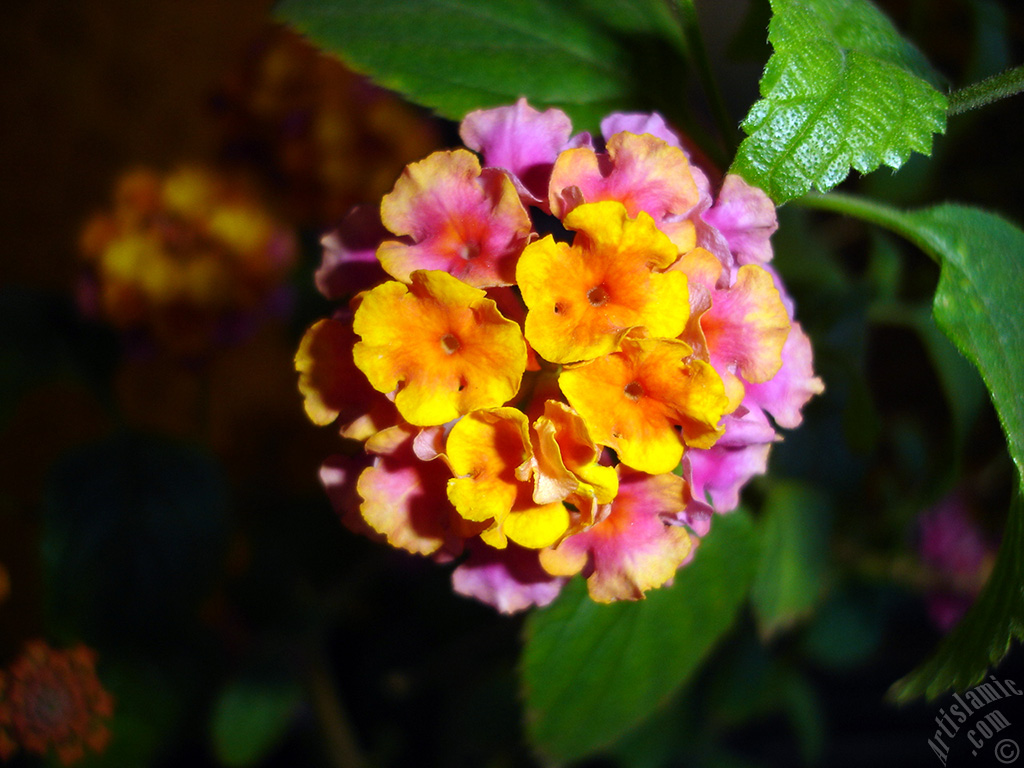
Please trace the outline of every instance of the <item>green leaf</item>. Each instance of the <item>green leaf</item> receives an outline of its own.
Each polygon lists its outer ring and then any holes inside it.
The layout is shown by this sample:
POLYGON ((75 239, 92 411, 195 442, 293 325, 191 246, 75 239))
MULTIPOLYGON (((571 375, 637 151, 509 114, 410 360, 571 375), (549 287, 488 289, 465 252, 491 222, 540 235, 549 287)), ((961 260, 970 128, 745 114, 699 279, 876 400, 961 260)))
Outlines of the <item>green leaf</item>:
POLYGON ((222 693, 213 712, 212 737, 215 752, 221 764, 234 767, 254 765, 266 756, 268 752, 278 744, 289 728, 296 710, 302 699, 302 692, 299 685, 291 681, 274 682, 239 679, 229 683, 222 693))
POLYGON ((944 205, 906 215, 908 223, 917 234, 917 243, 942 261, 942 269, 932 308, 937 323, 966 357, 978 368, 990 392, 1009 443, 1010 452, 1024 486, 1024 403, 1020 398, 1024 380, 1024 328, 1016 311, 1024 292, 1024 232, 995 214, 966 206, 944 205))
POLYGON ((890 698, 902 703, 923 696, 931 700, 952 689, 962 691, 982 682, 990 666, 998 663, 1008 652, 1013 641, 1024 639, 1024 525, 1023 505, 1018 498, 1011 508, 997 560, 992 573, 982 592, 964 617, 942 641, 933 657, 893 685, 889 692, 890 698))
POLYGON ((536 106, 556 105, 566 110, 581 129, 594 130, 601 116, 613 109, 643 108, 680 101, 683 41, 667 3, 657 0, 367 0, 281 0, 275 15, 363 74, 450 119, 460 119, 470 110, 509 103, 524 95, 536 106))
POLYGON ((717 518, 709 535, 702 542, 692 563, 678 571, 673 586, 649 592, 646 600, 603 605, 592 602, 581 579, 573 579, 553 606, 535 613, 528 619, 521 671, 526 701, 527 731, 532 742, 542 753, 559 760, 574 760, 606 746, 649 715, 691 676, 711 649, 733 623, 753 576, 757 545, 751 520, 743 511, 717 518))
POLYGON ((760 526, 760 556, 751 594, 752 603, 760 634, 765 638, 789 627, 812 610, 822 593, 828 561, 828 544, 831 516, 827 498, 807 485, 794 482, 775 482, 770 488, 760 526))
POLYGON ((885 16, 867 0, 772 0, 773 17, 769 27, 769 41, 774 49, 759 86, 762 99, 755 103, 742 125, 748 136, 741 144, 731 170, 762 189, 778 203, 803 195, 813 187, 824 192, 845 179, 851 167, 865 174, 884 164, 898 169, 914 151, 930 154, 933 133, 945 131, 946 98, 925 79, 929 75, 926 63, 917 50, 902 38, 885 16))
MULTIPOLYGON (((1018 396, 1024 386, 1024 330, 1016 310, 1024 291, 1024 232, 994 214, 969 207, 946 205, 904 215, 905 225, 921 247, 943 261, 933 309, 938 324, 970 361, 977 366, 989 390, 1006 435, 1010 451, 1024 489, 1024 404, 1018 396)), ((1007 652, 1013 639, 1024 640, 1024 514, 1018 501, 1011 508, 995 568, 981 596, 959 625, 944 639, 934 657, 894 686, 892 695, 903 701, 924 694, 931 699, 951 688, 963 689, 982 680, 989 665, 998 662, 1007 652)))
MULTIPOLYGON (((1007 438, 1009 451, 1024 492, 1024 404, 1019 395, 1024 388, 1024 329, 1017 310, 1024 291, 1024 232, 998 215, 972 207, 948 204, 906 213, 874 202, 842 195, 807 198, 807 205, 855 215, 905 236, 942 264, 932 311, 939 326, 978 369, 988 389, 1007 438)), ((923 694, 932 699, 950 688, 963 689, 982 680, 989 666, 1004 657, 1014 639, 1024 639, 1024 511, 1019 498, 1011 507, 995 567, 981 595, 960 623, 945 637, 933 658, 894 685, 890 695, 903 702, 923 694)))
POLYGON ((941 264, 941 272, 932 307, 937 324, 966 358, 978 369, 989 391, 1006 435, 1010 452, 1024 489, 1024 403, 1018 396, 1024 387, 1024 325, 1019 324, 1016 309, 1024 292, 1024 231, 994 213, 968 206, 948 204, 907 212, 868 200, 846 195, 832 194, 825 196, 810 196, 801 202, 809 206, 856 216, 889 229, 907 238, 941 264))

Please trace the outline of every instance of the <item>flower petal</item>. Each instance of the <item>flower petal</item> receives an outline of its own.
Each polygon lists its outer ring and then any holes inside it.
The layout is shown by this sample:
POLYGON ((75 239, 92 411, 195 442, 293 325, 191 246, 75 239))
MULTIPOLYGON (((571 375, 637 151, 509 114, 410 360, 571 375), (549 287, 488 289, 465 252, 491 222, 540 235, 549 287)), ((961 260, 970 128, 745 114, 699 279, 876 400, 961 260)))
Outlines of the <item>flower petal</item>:
POLYGON ((457 422, 449 434, 446 446, 446 456, 455 477, 447 482, 447 494, 459 514, 471 521, 502 520, 508 514, 516 500, 520 482, 516 471, 532 457, 527 421, 524 414, 513 408, 504 407, 473 411, 457 422))
POLYGON ((324 235, 320 241, 323 248, 322 261, 314 276, 316 285, 321 294, 331 300, 339 300, 371 287, 387 277, 376 256, 376 252, 381 242, 390 235, 380 220, 379 209, 369 205, 353 207, 337 229, 324 235))
POLYGON ((729 249, 738 264, 764 264, 772 260, 771 236, 778 228, 776 209, 770 198, 761 190, 748 184, 739 175, 727 174, 714 205, 702 214, 703 220, 717 230, 724 238, 729 249))
POLYGON ((566 532, 569 526, 569 511, 560 503, 537 504, 533 501, 528 482, 533 455, 526 416, 515 408, 496 408, 472 412, 456 423, 449 434, 446 451, 450 466, 456 477, 448 481, 448 496, 458 513, 468 520, 484 522, 493 521, 491 534, 484 539, 493 546, 504 547, 506 537, 526 547, 537 548, 551 545, 566 532))
POLYGON ((563 112, 553 108, 541 112, 529 106, 525 98, 520 98, 515 105, 475 111, 466 116, 460 126, 460 136, 466 145, 482 154, 485 165, 506 170, 520 183, 532 202, 545 197, 552 166, 559 152, 568 145, 572 129, 571 119, 563 112))
POLYGON ((353 362, 352 351, 356 338, 350 324, 334 319, 324 319, 311 326, 304 335, 295 356, 295 366, 299 376, 298 388, 303 396, 306 413, 313 423, 323 426, 340 419, 342 423, 341 434, 354 439, 365 439, 386 426, 396 424, 397 414, 393 405, 372 388, 366 378, 353 362))
POLYGON ((632 113, 614 112, 602 119, 600 126, 602 135, 606 140, 621 132, 627 132, 637 135, 648 134, 660 139, 671 146, 683 149, 679 136, 669 127, 661 114, 657 112, 645 113, 632 113))
POLYGON ((722 419, 726 431, 716 444, 709 449, 693 449, 687 452, 686 461, 689 465, 689 473, 685 475, 690 483, 694 497, 700 499, 709 496, 715 511, 721 513, 732 511, 738 506, 740 489, 753 477, 766 471, 768 457, 772 444, 777 438, 774 431, 761 410, 755 408, 741 415, 731 414, 722 419))
POLYGON ((366 442, 366 450, 376 455, 375 462, 358 477, 357 489, 363 500, 360 510, 365 521, 372 529, 386 538, 389 544, 416 554, 432 555, 443 548, 459 551, 461 539, 479 532, 462 526, 445 494, 445 485, 448 474, 442 463, 424 462, 417 458, 413 450, 415 431, 407 426, 397 426, 382 431, 366 442))
POLYGON ((591 437, 586 423, 577 413, 561 402, 549 399, 545 404, 544 415, 535 421, 534 428, 537 438, 535 461, 533 500, 538 503, 561 501, 573 494, 595 499, 598 504, 608 504, 617 493, 618 479, 613 467, 598 464, 601 453, 591 437))
POLYGON ((360 512, 362 500, 357 491, 358 477, 372 464, 372 457, 365 454, 353 457, 338 454, 328 457, 320 468, 319 476, 334 510, 344 525, 355 533, 372 537, 378 533, 366 523, 360 512))
POLYGON ((452 572, 452 584, 455 592, 476 599, 493 606, 501 613, 509 614, 521 611, 533 606, 542 607, 552 602, 560 592, 566 580, 549 574, 540 566, 537 551, 511 545, 501 551, 474 540, 468 543, 469 557, 452 572))
POLYGON ((796 428, 802 421, 802 409, 812 396, 824 392, 824 383, 813 371, 813 354, 810 340, 799 323, 794 320, 781 354, 782 365, 774 377, 765 382, 747 385, 747 397, 770 414, 778 425, 785 428, 796 428))
POLYGON ((724 270, 718 258, 704 248, 696 248, 678 261, 673 267, 687 274, 694 293, 698 290, 709 297, 710 305, 700 314, 696 326, 692 321, 683 337, 698 350, 705 350, 710 361, 725 381, 732 409, 738 406, 744 397, 744 384, 734 373, 740 374, 746 382, 764 382, 776 374, 782 363, 781 352, 790 329, 790 319, 772 273, 757 265, 745 265, 736 270, 732 286, 723 286, 724 270))

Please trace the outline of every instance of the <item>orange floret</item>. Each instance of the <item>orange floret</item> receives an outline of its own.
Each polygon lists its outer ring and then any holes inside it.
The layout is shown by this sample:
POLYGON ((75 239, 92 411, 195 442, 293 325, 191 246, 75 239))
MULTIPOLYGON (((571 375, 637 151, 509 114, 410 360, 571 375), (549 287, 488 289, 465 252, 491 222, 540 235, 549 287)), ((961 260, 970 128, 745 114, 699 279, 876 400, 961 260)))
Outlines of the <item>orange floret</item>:
POLYGON ((549 236, 526 247, 517 267, 517 280, 528 311, 524 334, 538 354, 551 362, 566 363, 588 360, 616 351, 624 336, 633 328, 644 327, 648 336, 670 338, 683 332, 689 313, 687 283, 678 272, 656 272, 671 265, 676 258, 676 248, 645 212, 631 219, 620 202, 603 202, 579 206, 566 216, 565 226, 578 231, 572 246, 556 242, 549 236))
POLYGON ((682 341, 658 339, 625 339, 620 351, 563 371, 558 382, 570 404, 584 418, 597 442, 614 448, 623 464, 650 474, 670 473, 680 462, 685 446, 709 448, 723 432, 718 423, 726 411, 728 403, 722 379, 708 363, 692 358, 692 349, 682 341))
POLYGON ((527 363, 526 345, 518 325, 500 314, 494 302, 486 298, 484 291, 468 286, 445 272, 435 271, 413 271, 410 285, 388 281, 364 294, 354 317, 354 331, 362 338, 353 349, 355 363, 379 392, 392 393, 400 414, 413 425, 422 426, 440 425, 478 408, 501 406, 517 393, 527 363))

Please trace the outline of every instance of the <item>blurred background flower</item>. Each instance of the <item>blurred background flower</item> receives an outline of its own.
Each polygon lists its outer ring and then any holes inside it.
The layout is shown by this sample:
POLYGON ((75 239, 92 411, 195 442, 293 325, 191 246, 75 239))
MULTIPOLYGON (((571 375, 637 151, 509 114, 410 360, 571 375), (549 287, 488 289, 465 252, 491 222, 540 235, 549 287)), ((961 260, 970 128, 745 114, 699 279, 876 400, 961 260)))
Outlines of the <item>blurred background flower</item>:
POLYGON ((87 752, 103 753, 110 736, 106 723, 113 713, 114 701, 96 677, 96 653, 82 644, 63 651, 51 648, 43 641, 35 640, 26 644, 23 652, 0 677, 0 758, 8 759, 19 749, 41 756, 54 753, 62 765, 68 766, 80 762, 87 752))
POLYGON ((290 300, 285 281, 296 260, 296 237, 290 229, 274 219, 255 194, 239 180, 202 168, 188 165, 163 176, 147 168, 127 172, 117 181, 112 210, 97 214, 86 223, 80 238, 80 248, 87 270, 78 287, 79 304, 83 313, 110 325, 142 344, 192 358, 208 354, 215 345, 242 342, 268 315, 287 313, 290 300))
POLYGON ((977 596, 989 575, 995 560, 997 548, 974 520, 976 513, 969 503, 964 488, 951 493, 930 509, 923 512, 919 518, 920 552, 923 563, 936 571, 939 583, 926 595, 930 617, 941 630, 948 631, 959 621, 977 596))

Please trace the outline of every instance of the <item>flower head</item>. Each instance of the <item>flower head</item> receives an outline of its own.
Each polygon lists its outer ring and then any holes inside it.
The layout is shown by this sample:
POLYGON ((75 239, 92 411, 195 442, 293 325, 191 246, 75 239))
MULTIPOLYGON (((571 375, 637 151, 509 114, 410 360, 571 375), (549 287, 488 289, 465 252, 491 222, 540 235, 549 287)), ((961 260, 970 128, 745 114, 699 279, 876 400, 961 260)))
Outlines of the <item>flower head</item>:
POLYGON ((79 243, 86 268, 79 294, 84 312, 100 317, 127 334, 140 334, 149 342, 178 353, 198 354, 220 341, 236 341, 279 307, 287 293, 284 281, 295 260, 297 248, 293 233, 277 221, 247 185, 232 177, 201 167, 184 167, 164 176, 149 170, 130 171, 119 180, 113 210, 96 215, 85 227, 79 243))
POLYGON ((22 655, 13 663, 5 675, 0 674, 0 758, 7 759, 18 745, 25 751, 43 756, 52 750, 63 765, 71 765, 84 757, 87 749, 102 753, 110 737, 105 721, 113 714, 113 698, 102 687, 95 673, 96 653, 82 645, 63 651, 54 650, 43 641, 34 641, 27 644, 22 655))
POLYGON ((340 423, 343 438, 366 441, 325 462, 320 475, 342 520, 348 528, 442 562, 465 556, 451 574, 454 590, 511 612, 551 602, 569 577, 582 573, 594 601, 633 600, 666 583, 694 556, 698 536, 713 535, 712 516, 736 507, 742 486, 765 469, 778 426, 792 425, 821 382, 813 374, 810 344, 793 318, 793 305, 765 256, 775 211, 758 191, 728 178, 713 206, 712 185, 683 149, 684 143, 658 115, 616 114, 602 122, 607 151, 596 152, 587 134, 573 137, 567 116, 557 110, 538 112, 521 99, 516 105, 471 113, 461 125, 464 142, 482 153, 485 167, 464 149, 438 153, 410 166, 380 207, 387 233, 353 239, 354 218, 330 241, 317 280, 328 295, 345 298, 354 294, 355 264, 368 264, 369 253, 398 281, 386 281, 355 296, 351 328, 344 311, 309 328, 295 361, 307 413, 317 424, 340 423), (539 238, 523 206, 558 217, 566 230, 539 238))
POLYGON ((920 538, 919 551, 924 564, 933 569, 938 577, 946 583, 931 590, 927 596, 928 611, 933 621, 942 631, 949 631, 971 606, 988 577, 995 559, 996 548, 979 527, 973 518, 971 505, 967 492, 962 488, 942 498, 934 507, 923 512, 918 520, 920 538))
POLYGON ((319 228, 339 220, 352 205, 379 197, 389 189, 404 165, 440 146, 439 126, 419 111, 349 69, 336 57, 322 55, 306 38, 282 25, 267 25, 264 34, 218 88, 216 103, 220 124, 220 156, 234 158, 256 156, 258 169, 271 178, 288 206, 290 217, 304 227, 319 228))

